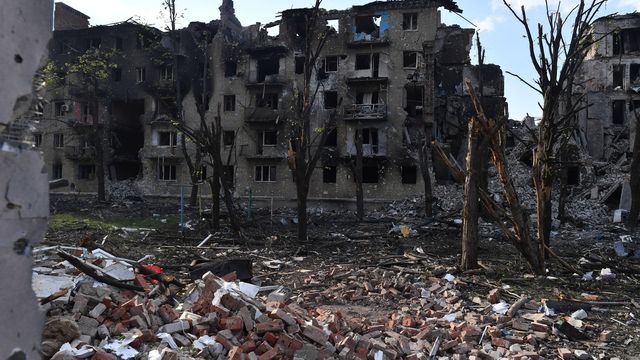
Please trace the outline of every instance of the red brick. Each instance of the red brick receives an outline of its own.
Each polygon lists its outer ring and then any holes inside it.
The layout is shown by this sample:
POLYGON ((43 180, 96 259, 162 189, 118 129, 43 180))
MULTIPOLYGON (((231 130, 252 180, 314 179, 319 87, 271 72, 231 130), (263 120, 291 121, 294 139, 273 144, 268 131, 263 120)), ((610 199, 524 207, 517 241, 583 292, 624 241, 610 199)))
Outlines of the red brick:
POLYGON ((280 332, 284 331, 284 325, 282 321, 278 319, 269 322, 261 323, 256 324, 255 329, 256 329, 256 333, 261 334, 263 334, 269 332, 280 332))
POLYGON ((257 344, 253 340, 249 339, 250 340, 245 340, 240 346, 240 347, 244 353, 249 353, 253 351, 257 348, 257 344))
POLYGON ((329 335, 325 333, 322 329, 319 328, 314 326, 306 326, 303 331, 303 335, 319 344, 324 345, 327 341, 329 337, 329 335))
POLYGON ((409 327, 415 327, 416 325, 416 321, 410 316, 404 316, 402 320, 402 326, 409 327))
POLYGON ((455 339, 442 343, 442 344, 440 348, 441 351, 446 351, 453 348, 459 344, 461 342, 457 339, 455 339))
POLYGON ((162 304, 158 310, 158 314, 162 319, 165 323, 169 323, 173 322, 179 318, 179 314, 171 305, 167 304, 162 304))
POLYGON ((229 273, 223 276, 222 275, 222 279, 228 282, 232 282, 237 280, 237 274, 234 270, 234 272, 229 273))
POLYGON ((225 318, 220 320, 220 326, 222 329, 226 329, 234 331, 239 331, 243 329, 244 324, 242 318, 238 316, 230 316, 232 317, 225 318))
POLYGON ((273 348, 268 351, 264 353, 257 358, 260 360, 269 360, 275 358, 278 354, 278 350, 277 348, 273 348))
POLYGON ((505 339, 494 337, 496 338, 492 338, 492 345, 499 347, 506 348, 508 349, 510 346, 511 345, 510 342, 505 339))
POLYGON ((263 341, 255 350, 256 354, 261 355, 271 350, 272 348, 272 347, 267 341, 263 341))
POLYGON ((234 346, 229 352, 227 358, 229 360, 240 360, 242 356, 242 350, 240 347, 236 346, 234 346))
POLYGON ((111 316, 110 317, 114 320, 120 320, 126 313, 127 315, 127 310, 125 307, 121 306, 111 312, 111 316))
POLYGON ((103 351, 97 351, 91 358, 91 360, 117 360, 117 357, 113 355, 103 351))
POLYGON ((549 329, 548 325, 540 323, 534 322, 531 324, 531 328, 533 331, 540 332, 548 332, 549 330, 549 329))
POLYGON ((144 276, 145 275, 137 274, 136 275, 135 280, 135 284, 141 287, 147 292, 147 291, 151 291, 152 287, 151 286, 144 276))
POLYGON ((278 335, 275 334, 271 332, 267 332, 263 337, 264 342, 265 341, 272 346, 276 346, 275 345, 279 339, 278 335))
POLYGON ((220 343, 225 349, 230 350, 232 349, 234 345, 226 338, 223 336, 219 334, 218 333, 215 337, 216 342, 220 343))
POLYGON ((270 317, 284 321, 287 325, 296 325, 297 323, 294 317, 283 310, 281 309, 275 309, 270 313, 270 317))

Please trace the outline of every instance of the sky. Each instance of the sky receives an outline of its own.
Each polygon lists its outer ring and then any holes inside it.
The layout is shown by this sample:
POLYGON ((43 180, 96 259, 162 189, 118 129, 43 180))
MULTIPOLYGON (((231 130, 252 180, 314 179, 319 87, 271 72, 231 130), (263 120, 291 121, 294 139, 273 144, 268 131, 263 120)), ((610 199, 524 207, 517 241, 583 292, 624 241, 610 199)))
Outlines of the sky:
MULTIPOLYGON (((508 71, 519 75, 532 82, 536 79, 530 60, 524 31, 522 27, 508 10, 501 0, 456 0, 466 19, 442 9, 442 21, 448 25, 457 24, 463 27, 476 27, 480 32, 481 41, 486 52, 485 63, 493 63, 501 66, 505 77, 505 93, 509 107, 510 119, 521 119, 527 114, 536 117, 541 115, 538 94, 516 78, 506 73, 508 71)), ((103 1, 89 0, 63 0, 66 4, 90 16, 90 25, 102 25, 127 20, 133 16, 162 29, 166 26, 162 16, 162 0, 107 0, 103 1)), ((310 7, 314 0, 234 0, 236 15, 244 26, 259 22, 265 24, 276 20, 278 12, 290 8, 310 7)), ((184 14, 181 25, 186 26, 191 21, 199 21, 208 22, 219 17, 219 7, 223 0, 176 0, 177 8, 184 14)), ((525 6, 531 22, 543 21, 545 14, 545 0, 506 0, 515 7, 525 6)), ((601 12, 602 16, 614 13, 622 14, 640 10, 640 0, 609 0, 601 12)), ((329 9, 344 9, 353 5, 361 5, 374 0, 323 0, 322 7, 329 9)), ((577 4, 580 0, 563 0, 560 8, 567 11, 577 4)), ((477 63, 476 51, 472 50, 472 62, 477 63)), ((549 0, 550 4, 557 4, 559 0, 549 0)))

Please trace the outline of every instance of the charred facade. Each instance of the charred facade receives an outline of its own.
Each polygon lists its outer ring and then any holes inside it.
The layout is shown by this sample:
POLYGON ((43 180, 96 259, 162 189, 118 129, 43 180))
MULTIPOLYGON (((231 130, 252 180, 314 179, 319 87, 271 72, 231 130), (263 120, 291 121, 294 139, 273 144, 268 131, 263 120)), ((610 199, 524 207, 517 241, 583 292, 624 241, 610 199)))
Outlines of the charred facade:
MULTIPOLYGON (((199 96, 198 83, 206 76, 211 89, 207 118, 211 122, 220 110, 223 133, 221 147, 225 178, 233 187, 236 196, 287 202, 295 200, 295 189, 287 160, 289 141, 287 127, 293 96, 303 78, 302 48, 305 38, 305 20, 311 9, 294 9, 283 11, 279 20, 271 24, 243 27, 235 15, 232 1, 225 0, 220 8, 221 18, 208 24, 194 23, 180 31, 178 71, 174 71, 172 62, 155 44, 170 50, 172 45, 168 34, 132 22, 54 32, 50 58, 58 62, 69 62, 68 53, 59 51, 72 42, 74 48, 109 47, 120 50, 113 75, 105 82, 110 91, 95 109, 85 110, 82 99, 66 87, 47 93, 49 102, 43 109, 35 141, 44 151, 51 178, 68 178, 75 191, 95 192, 96 181, 91 176, 95 156, 83 138, 74 135, 73 126, 93 126, 103 118, 109 125, 109 150, 105 155, 109 183, 132 179, 143 195, 179 194, 179 185, 190 186, 192 181, 180 147, 180 133, 172 126, 176 108, 173 81, 181 81, 183 121, 196 127, 199 121, 195 98, 199 96), (205 43, 194 40, 203 30, 210 35, 205 43)), ((430 137, 446 144, 455 156, 464 153, 467 124, 472 109, 463 85, 465 78, 478 85, 479 67, 471 65, 470 54, 474 30, 441 24, 439 8, 460 11, 453 1, 377 1, 343 11, 322 10, 321 30, 329 29, 328 38, 314 72, 312 89, 318 89, 312 115, 318 131, 331 112, 336 112, 337 125, 328 138, 320 164, 311 181, 310 201, 353 201, 355 188, 352 163, 355 152, 356 128, 362 129, 364 162, 363 175, 365 198, 368 202, 395 200, 422 193, 423 187, 418 161, 410 148, 424 128, 430 137)), ((502 72, 497 65, 483 65, 483 102, 494 116, 507 116, 502 72)), ((446 180, 449 174, 436 168, 436 178, 446 180)), ((211 171, 203 168, 203 178, 211 171)), ((196 152, 189 144, 189 153, 196 152)))

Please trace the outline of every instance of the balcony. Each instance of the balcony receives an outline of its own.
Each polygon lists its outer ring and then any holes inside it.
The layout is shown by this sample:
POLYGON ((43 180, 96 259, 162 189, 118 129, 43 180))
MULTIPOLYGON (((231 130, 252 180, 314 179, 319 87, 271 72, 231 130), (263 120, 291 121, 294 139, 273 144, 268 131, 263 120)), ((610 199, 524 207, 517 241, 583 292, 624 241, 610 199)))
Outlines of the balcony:
POLYGON ((249 124, 255 124, 272 125, 277 124, 279 118, 279 114, 278 110, 275 110, 268 107, 256 107, 248 109, 246 119, 245 117, 245 122, 249 124))
POLYGON ((64 146, 64 154, 67 159, 72 160, 91 160, 95 159, 96 152, 94 147, 67 146, 64 146))
POLYGON ((384 104, 353 104, 355 105, 345 106, 343 116, 344 120, 385 120, 387 116, 387 106, 384 104))

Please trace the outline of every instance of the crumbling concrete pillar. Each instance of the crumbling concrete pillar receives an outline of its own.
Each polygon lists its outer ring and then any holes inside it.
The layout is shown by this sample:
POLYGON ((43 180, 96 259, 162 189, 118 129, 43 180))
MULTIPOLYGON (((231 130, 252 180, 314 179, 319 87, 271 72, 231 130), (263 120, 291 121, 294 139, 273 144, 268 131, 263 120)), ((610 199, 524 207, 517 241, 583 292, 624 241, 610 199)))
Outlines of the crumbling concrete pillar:
POLYGON ((38 359, 43 321, 43 315, 38 306, 31 287, 32 247, 42 239, 47 228, 48 206, 48 183, 43 161, 40 154, 6 136, 12 130, 9 124, 13 116, 17 98, 31 95, 33 77, 46 53, 46 47, 52 31, 53 0, 6 0, 0 8, 0 46, 3 50, 0 59, 0 78, 3 82, 0 92, 0 320, 0 359, 38 359))

